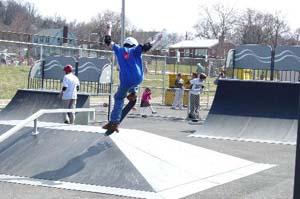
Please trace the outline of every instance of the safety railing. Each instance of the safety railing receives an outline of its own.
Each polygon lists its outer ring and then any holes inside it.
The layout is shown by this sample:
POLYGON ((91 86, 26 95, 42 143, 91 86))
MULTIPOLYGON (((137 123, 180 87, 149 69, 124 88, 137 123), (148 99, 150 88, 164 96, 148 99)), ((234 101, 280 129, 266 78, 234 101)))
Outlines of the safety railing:
POLYGON ((45 114, 56 113, 65 113, 74 112, 72 113, 79 112, 93 112, 93 117, 90 119, 94 120, 95 118, 95 108, 77 108, 75 109, 42 109, 38 111, 29 117, 24 120, 23 120, 15 126, 4 133, 0 136, 0 143, 1 143, 13 135, 28 124, 29 123, 33 121, 34 122, 34 126, 33 130, 32 135, 37 135, 38 133, 38 118, 43 115, 45 114))

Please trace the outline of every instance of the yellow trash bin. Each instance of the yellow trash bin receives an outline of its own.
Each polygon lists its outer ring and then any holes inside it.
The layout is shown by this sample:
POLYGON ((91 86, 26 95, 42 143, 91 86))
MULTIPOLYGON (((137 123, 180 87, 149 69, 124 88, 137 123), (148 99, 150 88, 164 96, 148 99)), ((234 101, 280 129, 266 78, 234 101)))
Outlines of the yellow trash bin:
POLYGON ((251 69, 236 69, 236 74, 238 75, 236 75, 238 79, 245 80, 250 80, 254 77, 253 76, 251 69))
MULTIPOLYGON (((165 97, 165 105, 167 105, 171 106, 173 102, 175 94, 175 90, 172 88, 168 88, 167 90, 166 88, 165 97)), ((186 106, 188 105, 188 98, 189 90, 185 90, 184 92, 183 101, 183 105, 186 106)))

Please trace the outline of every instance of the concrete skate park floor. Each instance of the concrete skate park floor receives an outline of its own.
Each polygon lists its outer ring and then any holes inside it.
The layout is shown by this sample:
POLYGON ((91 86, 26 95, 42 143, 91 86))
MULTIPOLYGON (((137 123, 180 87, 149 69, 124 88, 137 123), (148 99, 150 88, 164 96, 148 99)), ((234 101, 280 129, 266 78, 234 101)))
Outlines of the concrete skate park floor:
MULTIPOLYGON (((129 117, 125 119, 121 126, 122 128, 143 130, 152 133, 198 146, 237 157, 260 163, 275 164, 276 167, 260 172, 256 174, 233 181, 186 197, 188 199, 202 198, 209 199, 257 199, 261 198, 272 199, 285 199, 292 198, 294 174, 295 146, 289 145, 282 145, 248 142, 243 142, 223 140, 187 137, 192 133, 198 129, 199 125, 192 125, 185 121, 178 121, 163 119, 158 119, 154 117, 142 118, 138 117, 129 117)), ((64 199, 121 198, 126 198, 113 195, 98 194, 94 193, 59 189, 24 185, 0 182, 0 199, 38 199, 42 198, 47 199, 53 198, 64 199)), ((203 117, 207 112, 202 112, 203 117)))

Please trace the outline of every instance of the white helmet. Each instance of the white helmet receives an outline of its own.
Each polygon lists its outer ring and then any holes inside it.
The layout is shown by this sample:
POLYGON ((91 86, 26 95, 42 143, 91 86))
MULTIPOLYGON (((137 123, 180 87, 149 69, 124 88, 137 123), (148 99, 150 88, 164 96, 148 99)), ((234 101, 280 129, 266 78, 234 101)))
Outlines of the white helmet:
POLYGON ((127 37, 124 41, 124 45, 127 44, 131 45, 132 46, 137 46, 138 44, 138 42, 135 38, 131 37, 127 37))

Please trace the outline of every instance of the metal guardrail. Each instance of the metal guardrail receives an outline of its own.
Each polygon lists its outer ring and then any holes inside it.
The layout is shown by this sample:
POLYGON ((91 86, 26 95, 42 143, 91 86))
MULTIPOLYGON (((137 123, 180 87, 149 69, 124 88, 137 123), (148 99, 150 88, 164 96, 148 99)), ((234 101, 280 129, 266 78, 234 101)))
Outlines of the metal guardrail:
POLYGON ((10 129, 0 136, 0 144, 21 129, 30 122, 34 121, 34 128, 32 133, 33 135, 37 135, 38 134, 37 127, 38 118, 44 114, 54 113, 58 113, 77 112, 93 112, 93 119, 95 119, 95 108, 78 108, 74 109, 42 109, 38 111, 29 117, 22 121, 12 128, 10 129))

